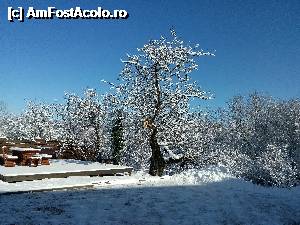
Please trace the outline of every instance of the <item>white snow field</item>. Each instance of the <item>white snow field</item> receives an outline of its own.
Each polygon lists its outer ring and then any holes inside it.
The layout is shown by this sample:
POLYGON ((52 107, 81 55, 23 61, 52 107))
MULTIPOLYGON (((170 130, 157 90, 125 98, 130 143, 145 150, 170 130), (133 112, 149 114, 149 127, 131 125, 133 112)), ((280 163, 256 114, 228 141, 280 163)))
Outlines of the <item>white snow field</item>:
POLYGON ((62 160, 52 159, 50 165, 42 165, 35 167, 24 166, 6 167, 1 166, 0 169, 0 174, 8 176, 26 175, 41 174, 57 173, 62 172, 69 172, 90 171, 110 169, 122 168, 122 166, 120 166, 109 164, 104 164, 96 162, 81 161, 77 160, 68 159, 62 160))
POLYGON ((9 184, 4 182, 0 182, 0 203, 0 224, 75 224, 146 225, 155 225, 164 224, 168 225, 211 224, 268 224, 273 225, 280 224, 293 225, 300 224, 300 187, 288 188, 269 188, 258 186, 231 176, 221 167, 209 167, 202 170, 191 170, 172 176, 152 177, 142 172, 135 172, 132 176, 98 177, 76 177, 22 182, 9 184), (19 194, 11 193, 7 191, 24 191, 55 187, 67 187, 77 185, 89 185, 88 187, 79 189, 25 193, 19 194))

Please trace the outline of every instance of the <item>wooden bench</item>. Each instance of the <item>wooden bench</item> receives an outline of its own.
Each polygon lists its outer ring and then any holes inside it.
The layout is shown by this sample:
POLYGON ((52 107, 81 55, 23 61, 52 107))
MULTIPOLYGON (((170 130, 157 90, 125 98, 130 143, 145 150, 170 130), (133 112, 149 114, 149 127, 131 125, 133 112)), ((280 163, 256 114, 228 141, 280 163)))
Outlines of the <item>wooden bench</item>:
POLYGON ((1 164, 5 166, 6 167, 14 167, 16 164, 16 160, 17 162, 18 158, 17 156, 9 155, 8 152, 9 148, 7 146, 3 146, 2 149, 2 154, 0 154, 1 164))
POLYGON ((33 159, 32 161, 31 158, 32 156, 38 154, 40 151, 40 149, 33 148, 15 147, 11 147, 10 150, 11 150, 13 155, 18 157, 18 159, 17 164, 23 166, 32 165, 33 160, 34 162, 38 160, 33 159))
POLYGON ((41 158, 42 157, 41 161, 41 165, 50 165, 49 159, 53 158, 52 157, 52 155, 44 154, 40 154, 41 158))
POLYGON ((36 154, 34 155, 33 155, 28 158, 29 160, 29 166, 48 165, 50 165, 49 159, 53 157, 52 156, 47 154, 36 154))
POLYGON ((36 167, 39 165, 41 165, 41 161, 42 157, 38 155, 31 155, 33 156, 28 157, 28 162, 29 166, 33 166, 36 167))

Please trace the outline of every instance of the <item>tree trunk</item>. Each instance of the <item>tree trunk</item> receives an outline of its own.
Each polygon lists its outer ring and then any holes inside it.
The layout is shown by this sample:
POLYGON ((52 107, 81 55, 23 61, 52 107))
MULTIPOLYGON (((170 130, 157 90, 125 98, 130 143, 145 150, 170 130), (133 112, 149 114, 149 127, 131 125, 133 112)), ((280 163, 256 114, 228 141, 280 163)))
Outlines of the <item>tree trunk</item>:
POLYGON ((152 152, 152 154, 150 160, 150 165, 149 174, 153 176, 162 176, 165 166, 165 161, 161 152, 160 147, 157 140, 157 128, 154 122, 156 118, 159 114, 161 109, 161 90, 159 80, 159 66, 157 62, 154 66, 153 77, 154 81, 155 95, 154 116, 153 117, 148 119, 148 123, 150 123, 146 126, 151 129, 151 132, 149 141, 152 152))
POLYGON ((162 154, 160 150, 160 147, 157 141, 157 128, 155 127, 153 127, 151 133, 149 141, 152 152, 152 154, 150 160, 150 165, 149 174, 153 176, 159 175, 157 176, 162 176, 165 166, 165 161, 162 154))

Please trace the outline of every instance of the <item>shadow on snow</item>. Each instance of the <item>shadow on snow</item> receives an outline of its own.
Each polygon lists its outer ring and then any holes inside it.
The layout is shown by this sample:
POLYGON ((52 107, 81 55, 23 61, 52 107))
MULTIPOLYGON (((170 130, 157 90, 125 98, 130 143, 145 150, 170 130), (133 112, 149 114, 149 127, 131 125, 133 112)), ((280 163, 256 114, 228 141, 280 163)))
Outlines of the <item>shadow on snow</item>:
POLYGON ((229 179, 221 181, 202 185, 184 186, 175 186, 145 187, 141 186, 119 189, 106 187, 99 189, 65 191, 4 195, 0 195, 0 224, 115 224, 140 224, 144 225, 161 224, 262 224, 300 224, 300 188, 285 189, 281 188, 265 188, 235 179, 229 179))

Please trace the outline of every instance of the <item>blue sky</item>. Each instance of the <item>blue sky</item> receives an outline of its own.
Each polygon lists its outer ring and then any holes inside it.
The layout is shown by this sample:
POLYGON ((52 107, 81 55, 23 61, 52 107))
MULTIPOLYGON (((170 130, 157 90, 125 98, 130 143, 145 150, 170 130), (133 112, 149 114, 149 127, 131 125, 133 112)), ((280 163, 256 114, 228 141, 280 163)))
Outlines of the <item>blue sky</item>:
POLYGON ((20 112, 24 107, 26 100, 37 100, 50 103, 56 100, 62 101, 65 92, 73 92, 81 94, 86 87, 95 88, 101 93, 108 91, 106 85, 101 83, 102 79, 115 81, 122 68, 121 58, 125 58, 126 53, 135 53, 137 48, 142 46, 150 39, 155 39, 168 34, 170 28, 174 26, 178 35, 183 39, 192 43, 199 43, 203 49, 216 50, 216 56, 199 59, 199 70, 192 74, 193 78, 199 82, 204 90, 211 91, 215 96, 215 100, 211 100, 208 104, 213 107, 224 106, 226 101, 236 94, 246 94, 255 90, 267 93, 273 96, 283 98, 300 97, 300 37, 300 1, 296 0, 271 1, 196 0, 174 1, 160 0, 146 1, 142 0, 94 1, 90 0, 76 1, 45 1, 39 0, 16 1, 2 0, 0 6, 0 100, 4 101, 11 112, 20 112), (7 21, 7 10, 8 6, 17 7, 25 7, 32 6, 38 9, 44 9, 51 5, 59 9, 67 9, 77 6, 88 9, 92 9, 100 6, 107 9, 126 9, 131 16, 126 20, 26 20, 22 23, 18 22, 11 23, 7 21))

